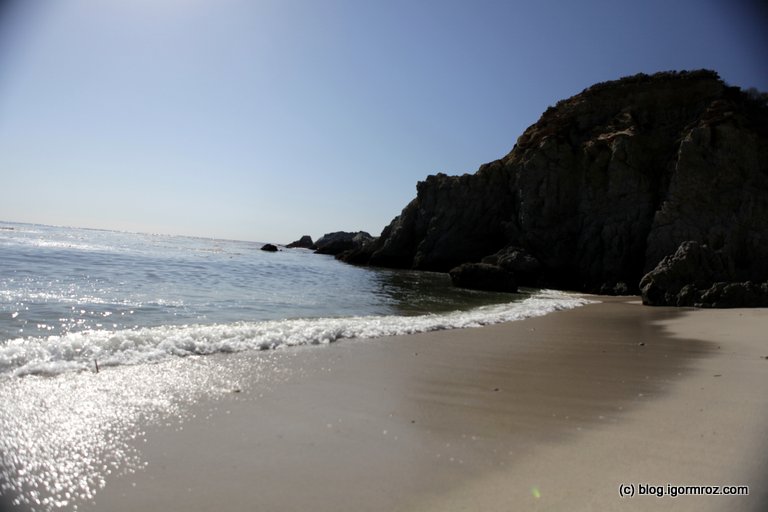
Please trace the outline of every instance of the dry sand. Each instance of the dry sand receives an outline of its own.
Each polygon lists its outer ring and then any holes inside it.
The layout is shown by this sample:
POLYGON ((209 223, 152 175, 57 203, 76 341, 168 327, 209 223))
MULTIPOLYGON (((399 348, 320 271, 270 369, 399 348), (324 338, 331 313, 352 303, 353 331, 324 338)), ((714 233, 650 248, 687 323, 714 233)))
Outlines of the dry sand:
POLYGON ((619 299, 600 298, 605 302, 529 320, 487 327, 372 340, 345 341, 326 347, 220 357, 222 365, 247 362, 264 367, 262 358, 270 357, 274 375, 244 383, 241 391, 217 402, 196 404, 196 417, 175 428, 151 428, 140 448, 148 467, 138 473, 111 478, 93 503, 80 505, 78 510, 293 511, 398 511, 623 510, 768 511, 765 476, 768 472, 768 310, 686 311, 645 307, 619 299), (639 496, 639 484, 688 486, 749 485, 750 496, 639 496), (620 497, 619 485, 634 485, 635 497, 620 497))

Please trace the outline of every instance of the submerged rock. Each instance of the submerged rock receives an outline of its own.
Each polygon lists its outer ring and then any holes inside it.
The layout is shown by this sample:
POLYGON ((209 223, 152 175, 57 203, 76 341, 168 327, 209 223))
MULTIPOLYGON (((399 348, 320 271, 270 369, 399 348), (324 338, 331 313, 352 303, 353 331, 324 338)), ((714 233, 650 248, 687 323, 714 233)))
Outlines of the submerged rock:
POLYGON ((262 245, 261 250, 264 251, 272 252, 276 252, 278 251, 278 247, 272 244, 269 243, 262 245))

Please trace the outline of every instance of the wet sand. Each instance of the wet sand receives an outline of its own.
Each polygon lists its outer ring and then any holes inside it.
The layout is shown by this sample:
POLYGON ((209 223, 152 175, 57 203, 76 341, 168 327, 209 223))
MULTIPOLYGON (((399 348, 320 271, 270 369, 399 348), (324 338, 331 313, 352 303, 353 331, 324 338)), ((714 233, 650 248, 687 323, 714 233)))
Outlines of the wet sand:
POLYGON ((137 444, 147 467, 133 474, 111 477, 92 503, 78 504, 78 510, 120 511, 137 510, 389 511, 528 510, 766 510, 765 468, 768 443, 768 310, 686 311, 643 307, 626 299, 602 298, 602 303, 527 320, 486 327, 371 340, 350 340, 328 346, 288 350, 275 354, 254 353, 218 356, 221 366, 250 364, 263 370, 259 378, 247 379, 225 399, 195 404, 193 414, 180 425, 146 427, 146 438, 137 444), (750 496, 639 496, 640 484, 687 486, 749 485, 750 496), (634 486, 635 497, 620 497, 620 485, 634 486), (264 358, 270 358, 271 375, 264 376, 264 358))

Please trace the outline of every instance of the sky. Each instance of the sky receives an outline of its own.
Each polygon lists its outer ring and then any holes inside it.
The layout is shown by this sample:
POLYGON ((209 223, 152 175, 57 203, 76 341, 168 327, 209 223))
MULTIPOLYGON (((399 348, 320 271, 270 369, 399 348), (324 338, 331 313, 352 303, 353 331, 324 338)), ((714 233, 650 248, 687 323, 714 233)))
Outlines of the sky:
POLYGON ((335 231, 367 231, 376 236, 415 196, 417 182, 434 173, 464 174, 511 151, 518 136, 549 107, 595 83, 642 72, 710 68, 731 85, 768 91, 768 17, 758 1, 736 0, 433 1, 299 0, 0 0, 0 220, 281 243, 335 231))

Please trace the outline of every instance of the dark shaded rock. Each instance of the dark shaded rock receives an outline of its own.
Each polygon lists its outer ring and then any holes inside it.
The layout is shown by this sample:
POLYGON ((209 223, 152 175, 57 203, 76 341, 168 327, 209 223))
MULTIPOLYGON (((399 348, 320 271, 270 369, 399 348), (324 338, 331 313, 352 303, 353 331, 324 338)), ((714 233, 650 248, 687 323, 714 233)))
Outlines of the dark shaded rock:
POLYGON ((640 283, 640 287, 643 303, 649 305, 693 306, 698 299, 698 290, 706 289, 714 283, 726 280, 731 273, 732 266, 723 255, 707 246, 694 241, 686 241, 679 246, 674 254, 666 257, 650 272, 643 277, 640 283))
POLYGON ((275 252, 279 251, 278 250, 277 246, 267 243, 268 244, 264 244, 261 248, 262 251, 275 252))
POLYGON ((692 306, 725 308, 736 307, 768 307, 768 283, 757 284, 750 281, 737 282, 739 271, 728 255, 694 241, 687 241, 682 244, 673 255, 664 258, 655 269, 644 276, 640 284, 643 303, 650 305, 692 306))
POLYGON ((749 281, 745 282, 719 282, 714 284, 702 293, 699 300, 698 306, 703 307, 728 308, 749 307, 768 307, 768 282, 760 284, 749 281))
POLYGON ((304 235, 298 240, 290 243, 286 247, 290 248, 294 248, 317 249, 310 235, 304 235))
POLYGON ((612 295, 616 296, 625 295, 634 295, 630 290, 630 288, 626 283, 622 282, 605 282, 600 288, 600 294, 605 295, 612 295))
POLYGON ((316 241, 316 253, 321 254, 337 255, 344 252, 361 248, 365 244, 375 239, 369 233, 362 231, 357 232, 337 232, 326 234, 316 241))
MULTIPOLYGON (((534 273, 520 272, 520 281, 558 288, 607 293, 639 293, 639 280, 688 239, 712 248, 729 267, 727 282, 768 281, 768 110, 764 101, 726 84, 712 70, 641 75, 596 85, 550 108, 520 136, 513 150, 503 158, 481 166, 476 173, 459 176, 433 175, 417 185, 417 195, 385 229, 377 240, 347 254, 349 262, 441 271, 493 255, 489 260, 503 266, 499 252, 513 247, 525 256, 511 265, 537 260, 539 267, 534 273)), ((662 291, 659 280, 648 303, 665 303, 655 295, 678 297, 689 280, 673 291, 662 291)), ((694 294, 690 289, 679 298, 688 301, 694 294)))
POLYGON ((501 173, 491 173, 451 177, 441 173, 434 176, 428 176, 426 180, 417 184, 417 197, 383 231, 379 239, 353 255, 356 262, 384 266, 440 271, 447 271, 465 262, 478 261, 485 256, 495 253, 506 245, 507 231, 505 225, 507 216, 514 206, 507 177, 501 173))
POLYGON ((450 270, 449 272, 453 285, 457 287, 488 291, 511 292, 517 292, 517 285, 514 274, 498 266, 485 263, 465 263, 450 270))
POLYGON ((482 259, 482 263, 485 263, 498 266, 513 273, 519 284, 530 286, 534 286, 541 271, 541 264, 536 258, 520 247, 510 246, 482 259))
MULTIPOLYGON (((690 306, 694 305, 698 302, 699 298, 699 291, 695 286, 691 284, 687 284, 678 292, 676 296, 674 305, 685 306, 690 306)), ((660 302, 653 305, 664 305, 660 302)))

